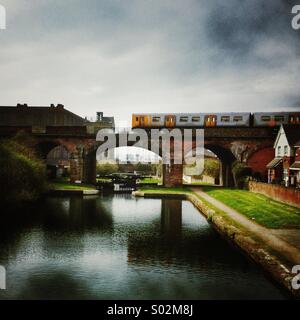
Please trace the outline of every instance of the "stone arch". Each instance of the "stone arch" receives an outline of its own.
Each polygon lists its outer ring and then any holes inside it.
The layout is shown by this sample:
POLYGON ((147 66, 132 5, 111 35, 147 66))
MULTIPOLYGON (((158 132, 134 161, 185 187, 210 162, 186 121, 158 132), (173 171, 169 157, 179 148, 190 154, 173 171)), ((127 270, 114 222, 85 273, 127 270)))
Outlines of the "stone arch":
MULTIPOLYGON (((94 146, 83 151, 83 181, 87 183, 92 183, 92 184, 96 182, 96 167, 97 161, 100 159, 97 159, 97 152, 99 144, 94 146)), ((145 150, 149 152, 151 152, 152 151, 146 148, 140 148, 140 147, 137 149, 145 150)), ((116 147, 108 150, 113 151, 116 149, 122 148, 122 146, 118 147, 116 147)), ((131 162, 137 161, 136 160, 136 159, 127 159, 131 162)), ((127 148, 136 148, 138 147, 131 146, 127 146, 127 148)), ((160 155, 157 156, 160 157, 160 155)))
POLYGON ((220 176, 219 181, 220 185, 227 187, 233 187, 234 185, 234 181, 232 171, 232 166, 233 162, 237 160, 236 156, 233 153, 230 147, 225 144, 221 145, 215 141, 204 141, 204 145, 197 146, 194 140, 193 143, 186 149, 186 153, 190 153, 191 151, 196 149, 198 147, 202 147, 205 149, 209 150, 215 154, 218 158, 220 162, 220 176))
POLYGON ((62 141, 58 140, 43 140, 45 141, 40 141, 36 144, 35 148, 39 156, 39 157, 43 159, 47 167, 47 172, 48 178, 52 179, 57 177, 57 175, 62 167, 71 167, 71 162, 72 154, 70 150, 67 145, 65 145, 62 141))
POLYGON ((234 185, 234 181, 232 171, 232 166, 233 162, 237 160, 236 158, 230 149, 215 143, 205 143, 205 148, 209 150, 215 154, 218 158, 220 161, 220 177, 219 179, 220 185, 227 187, 233 187, 234 185))

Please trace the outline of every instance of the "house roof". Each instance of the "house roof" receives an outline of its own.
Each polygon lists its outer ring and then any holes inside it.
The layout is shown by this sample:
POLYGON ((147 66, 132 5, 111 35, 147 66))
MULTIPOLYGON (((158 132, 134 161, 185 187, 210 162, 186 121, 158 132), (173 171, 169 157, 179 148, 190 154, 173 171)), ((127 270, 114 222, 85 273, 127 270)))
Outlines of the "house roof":
POLYGON ((267 168, 270 169, 274 168, 279 165, 282 161, 282 158, 277 157, 275 158, 271 161, 271 162, 267 164, 267 168))
POLYGON ((290 146, 300 146, 300 126, 298 125, 283 125, 283 128, 290 146))
POLYGON ((63 105, 59 104, 56 106, 52 105, 43 107, 39 106, 29 106, 26 104, 19 104, 15 107, 0 106, 0 126, 83 126, 86 124, 86 120, 79 116, 65 109, 63 105))
POLYGON ((293 163, 290 168, 292 170, 300 170, 300 161, 297 161, 293 163))

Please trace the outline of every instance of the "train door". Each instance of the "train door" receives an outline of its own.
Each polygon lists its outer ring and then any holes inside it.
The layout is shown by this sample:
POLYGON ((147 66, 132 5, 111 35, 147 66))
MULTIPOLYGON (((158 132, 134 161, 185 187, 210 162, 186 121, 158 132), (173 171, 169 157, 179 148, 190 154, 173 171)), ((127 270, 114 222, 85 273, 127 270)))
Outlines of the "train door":
POLYGON ((149 118, 151 117, 147 116, 140 116, 140 127, 148 127, 149 125, 149 118))
POLYGON ((216 126, 217 122, 217 116, 215 115, 206 115, 205 118, 205 127, 212 127, 216 126))
POLYGON ((139 116, 135 115, 133 115, 132 118, 132 127, 135 128, 140 126, 139 116))
POLYGON ((165 126, 168 127, 175 127, 176 122, 176 118, 175 115, 166 115, 165 118, 165 126))

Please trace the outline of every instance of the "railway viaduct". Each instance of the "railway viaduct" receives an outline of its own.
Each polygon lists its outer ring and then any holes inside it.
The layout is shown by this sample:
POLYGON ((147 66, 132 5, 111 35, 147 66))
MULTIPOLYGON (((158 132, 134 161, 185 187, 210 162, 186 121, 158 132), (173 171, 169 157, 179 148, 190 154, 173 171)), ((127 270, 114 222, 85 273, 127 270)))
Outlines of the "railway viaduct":
MULTIPOLYGON (((28 107, 23 105, 20 107, 5 107, 9 110, 10 116, 0 106, 0 137, 2 138, 14 136, 18 131, 24 131, 34 137, 36 149, 45 160, 50 151, 57 146, 63 146, 69 153, 71 176, 71 181, 81 181, 87 183, 96 183, 96 152, 101 142, 96 142, 96 134, 99 129, 113 127, 112 123, 108 124, 102 121, 88 122, 76 115, 69 112, 61 106, 41 107, 39 116, 25 116, 36 111, 34 107, 28 107)), ((232 164, 235 160, 248 164, 254 172, 265 178, 266 173, 266 164, 274 158, 273 144, 278 130, 270 127, 262 128, 249 128, 215 127, 204 129, 204 147, 217 155, 221 162, 220 183, 225 186, 233 186, 232 164)), ((177 186, 182 184, 183 166, 172 162, 168 165, 163 165, 163 182, 165 186, 177 186)), ((190 149, 196 148, 194 138, 190 143, 190 149)), ((171 140, 171 156, 175 148, 171 140)), ((117 134, 117 147, 120 145, 117 134)))

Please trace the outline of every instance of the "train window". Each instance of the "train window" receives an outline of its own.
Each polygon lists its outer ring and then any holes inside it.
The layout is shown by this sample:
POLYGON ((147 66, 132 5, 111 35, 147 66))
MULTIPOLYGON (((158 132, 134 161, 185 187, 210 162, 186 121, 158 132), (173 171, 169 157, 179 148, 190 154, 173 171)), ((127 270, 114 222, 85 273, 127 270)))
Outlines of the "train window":
POLYGON ((152 122, 160 122, 160 117, 152 117, 152 122))
POLYGON ((261 116, 261 121, 262 121, 266 122, 271 120, 271 117, 269 116, 261 116))
POLYGON ((180 122, 188 122, 188 117, 187 116, 184 116, 180 117, 180 122))
POLYGON ((234 116, 233 121, 238 122, 239 122, 243 120, 243 117, 241 116, 234 116))
POLYGON ((230 122, 230 116, 222 116, 221 118, 221 122, 230 122))
POLYGON ((281 116, 275 116, 274 118, 276 122, 284 122, 284 116, 280 115, 281 116))
POLYGON ((200 117, 195 116, 193 117, 192 118, 192 122, 199 122, 200 121, 200 117))

